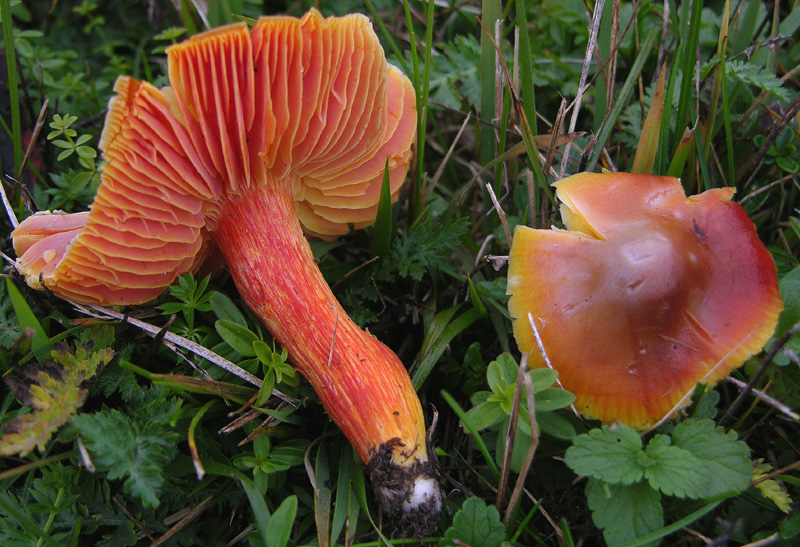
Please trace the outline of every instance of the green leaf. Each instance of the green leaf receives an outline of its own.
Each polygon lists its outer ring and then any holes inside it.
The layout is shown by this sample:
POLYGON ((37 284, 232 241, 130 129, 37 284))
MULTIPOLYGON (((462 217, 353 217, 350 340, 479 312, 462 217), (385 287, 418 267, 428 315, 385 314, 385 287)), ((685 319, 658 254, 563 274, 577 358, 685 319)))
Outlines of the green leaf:
POLYGON ((619 425, 613 432, 608 425, 600 429, 594 429, 585 434, 580 435, 574 439, 573 446, 568 449, 565 455, 565 461, 570 468, 578 474, 592 477, 610 484, 618 484, 629 485, 641 479, 643 475, 643 469, 638 460, 638 455, 641 451, 642 441, 638 433, 629 426, 619 425))
MULTIPOLYGON (((756 87, 762 92, 774 94, 780 101, 787 101, 791 100, 792 96, 789 91, 785 88, 783 82, 771 72, 759 66, 743 60, 738 59, 726 62, 726 72, 728 77, 756 87)), ((704 72, 706 72, 710 66, 706 66, 704 72)))
MULTIPOLYGON (((36 446, 42 453, 55 431, 66 422, 84 403, 88 393, 85 385, 96 376, 97 371, 110 362, 114 355, 114 351, 110 347, 100 348, 93 352, 91 344, 87 343, 72 350, 60 351, 53 350, 51 354, 54 361, 48 361, 47 367, 40 370, 31 367, 24 370, 24 377, 36 379, 31 385, 22 387, 21 381, 17 391, 27 393, 27 403, 34 411, 19 416, 5 424, 5 429, 10 432, 0 438, 0 456, 28 455, 36 446)), ((96 333, 98 340, 103 336, 100 327, 88 330, 83 340, 89 339, 88 333, 96 333)), ((113 330, 109 327, 104 328, 108 331, 113 330)))
POLYGON ((536 417, 537 425, 542 433, 559 439, 572 440, 576 437, 576 432, 574 426, 565 417, 553 412, 546 412, 538 413, 537 411, 536 417))
MULTIPOLYGON (((589 479, 586 488, 586 494, 589 507, 592 511, 592 520, 597 527, 603 530, 603 536, 610 547, 630 541, 659 529, 663 526, 663 516, 659 493, 651 488, 646 482, 638 482, 630 485, 606 484, 599 480, 589 479)), ((653 541, 650 545, 657 544, 653 541)))
POLYGON ((294 494, 285 499, 281 504, 273 513, 266 527, 266 539, 268 547, 284 547, 287 545, 297 511, 297 498, 294 494))
POLYGON ((460 306, 455 306, 436 315, 426 333, 414 372, 412 376, 412 385, 418 390, 430 373, 438 360, 444 352, 453 338, 481 317, 480 313, 477 309, 473 308, 451 321, 450 320, 460 306))
POLYGON ((220 319, 215 322, 215 329, 225 342, 229 344, 235 351, 246 357, 256 357, 257 354, 254 348, 254 342, 259 340, 256 334, 255 334, 244 326, 230 320, 220 319))
POLYGON ((716 427, 713 421, 708 419, 689 419, 677 425, 672 435, 673 444, 685 450, 697 459, 702 468, 701 473, 708 479, 701 491, 701 497, 706 498, 734 490, 744 491, 749 485, 752 478, 752 465, 749 458, 749 449, 745 443, 737 440, 737 434, 732 431, 726 433, 722 427, 716 427))
POLYGON ((229 297, 219 292, 214 292, 209 299, 212 308, 218 319, 231 321, 241 326, 246 327, 247 323, 244 315, 233 302, 229 297))
POLYGON ((665 494, 680 497, 687 497, 695 499, 701 497, 710 478, 706 476, 702 463, 689 452, 676 446, 672 446, 669 436, 663 435, 657 435, 650 442, 644 452, 640 453, 639 463, 645 468, 644 474, 652 488, 659 490, 665 494))
POLYGON ((556 381, 558 377, 558 372, 549 368, 541 368, 530 370, 528 373, 531 379, 535 393, 537 391, 537 398, 539 392, 553 385, 556 381))
MULTIPOLYGON (((785 488, 774 479, 762 480, 755 485, 763 497, 772 501, 778 509, 785 513, 790 514, 793 502, 785 488)), ((755 482, 769 474, 772 470, 772 466, 763 462, 763 459, 757 459, 752 480, 755 482)))
MULTIPOLYGON (((778 324, 776 328, 775 335, 780 336, 788 330, 800 320, 800 267, 797 267, 783 277, 779 284, 780 292, 784 304, 784 308, 779 317, 778 324)), ((800 334, 793 337, 786 345, 795 351, 800 351, 800 334)))
POLYGON ((270 458, 281 462, 290 467, 303 464, 305 454, 310 444, 309 440, 303 439, 287 440, 270 452, 270 458))
POLYGON ((491 391, 495 393, 503 393, 509 384, 504 375, 503 367, 496 361, 489 362, 487 369, 487 382, 491 391))
POLYGON ((506 527, 501 523, 497 509, 493 505, 487 506, 484 500, 478 497, 471 497, 466 500, 461 508, 454 516, 452 526, 447 530, 441 543, 442 547, 456 546, 455 539, 463 543, 459 545, 468 545, 472 547, 498 547, 506 538, 506 527))
POLYGON ((468 221, 465 217, 449 221, 441 221, 435 224, 431 221, 421 222, 409 229, 401 236, 395 240, 390 253, 390 265, 404 277, 410 277, 415 280, 421 280, 427 270, 443 262, 449 250, 457 245, 460 237, 467 231, 468 221))
POLYGON ((784 519, 780 526, 780 532, 781 538, 785 540, 792 539, 800 535, 800 511, 795 511, 784 519))
MULTIPOLYGON (((328 547, 327 541, 330 534, 331 522, 332 483, 330 477, 329 459, 325 442, 320 442, 317 448, 314 469, 314 517, 319 545, 323 547, 328 547)), ((311 472, 308 468, 306 472, 311 472)))
POLYGON ((354 450, 348 443, 342 443, 339 461, 339 465, 333 516, 330 525, 330 545, 335 545, 347 521, 356 522, 359 506, 356 500, 351 478, 354 468, 358 473, 358 467, 355 463, 354 450))
POLYGON ((165 466, 170 463, 177 452, 176 445, 180 437, 170 429, 169 423, 180 407, 180 403, 172 398, 165 398, 164 388, 155 387, 145 391, 145 400, 141 403, 127 406, 126 410, 130 415, 124 414, 118 410, 105 409, 96 413, 73 416, 70 421, 82 438, 91 455, 98 470, 105 471, 109 480, 125 478, 124 489, 131 495, 141 499, 145 506, 153 507, 159 504, 158 492, 165 480, 165 466))
POLYGON ((484 402, 475 406, 466 413, 469 420, 477 430, 482 430, 492 426, 499 422, 508 415, 498 402, 492 400, 484 402))
POLYGON ((60 153, 57 157, 57 161, 61 161, 67 158, 73 154, 75 150, 71 149, 69 150, 65 150, 60 153))
POLYGON ((537 411, 548 411, 555 410, 569 406, 575 401, 575 396, 571 392, 558 388, 545 388, 535 393, 535 406, 537 411))

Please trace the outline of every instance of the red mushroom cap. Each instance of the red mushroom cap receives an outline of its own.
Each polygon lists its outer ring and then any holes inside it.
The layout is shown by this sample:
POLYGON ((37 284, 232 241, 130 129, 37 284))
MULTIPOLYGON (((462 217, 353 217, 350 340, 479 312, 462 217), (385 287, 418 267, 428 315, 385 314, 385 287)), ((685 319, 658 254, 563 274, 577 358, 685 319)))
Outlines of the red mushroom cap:
POLYGON ((775 327, 782 304, 778 291, 775 265, 743 209, 731 200, 733 188, 715 189, 687 198, 676 178, 618 173, 591 174, 583 173, 556 183, 566 230, 535 230, 518 226, 510 253, 508 279, 509 309, 514 321, 514 333, 521 351, 531 353, 531 366, 546 366, 534 341, 528 314, 532 315, 548 356, 564 388, 576 394, 576 407, 583 414, 607 422, 619 421, 643 429, 668 415, 700 381, 714 384, 763 347, 775 327))

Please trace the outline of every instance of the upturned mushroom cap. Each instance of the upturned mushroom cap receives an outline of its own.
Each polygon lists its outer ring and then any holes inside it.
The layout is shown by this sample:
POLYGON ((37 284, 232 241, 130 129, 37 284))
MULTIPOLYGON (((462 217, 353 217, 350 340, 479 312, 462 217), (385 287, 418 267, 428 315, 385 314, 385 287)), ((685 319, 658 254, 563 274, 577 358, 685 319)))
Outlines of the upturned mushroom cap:
POLYGON ((677 178, 615 173, 591 174, 583 173, 555 183, 566 230, 539 230, 517 227, 509 257, 508 290, 515 337, 522 352, 530 352, 532 366, 546 366, 535 341, 528 313, 536 323, 546 352, 564 388, 576 394, 576 407, 582 414, 607 422, 619 421, 643 429, 668 415, 699 381, 714 384, 763 347, 774 330, 782 304, 778 291, 775 265, 743 209, 731 200, 733 188, 713 189, 687 199, 677 178))
POLYGON ((360 15, 324 19, 315 9, 300 19, 289 17, 261 17, 251 30, 243 22, 200 34, 168 49, 171 87, 160 89, 125 76, 117 80, 100 143, 105 161, 101 184, 89 215, 32 216, 11 233, 18 256, 17 267, 32 287, 41 288, 40 281, 57 296, 84 303, 137 304, 156 298, 180 274, 195 270, 201 263, 225 201, 253 187, 289 179, 295 199, 295 210, 307 234, 330 239, 374 222, 385 165, 388 159, 392 199, 399 195, 411 156, 416 124, 414 92, 409 79, 389 64, 367 18, 360 15))
POLYGON ((396 198, 405 178, 416 128, 415 96, 409 80, 389 64, 367 18, 357 15, 324 19, 313 9, 302 18, 263 17, 250 30, 243 22, 207 32, 167 49, 170 87, 161 89, 124 77, 117 81, 100 143, 106 161, 98 193, 89 213, 82 216, 40 215, 23 222, 13 234, 18 253, 17 267, 33 287, 44 285, 57 295, 74 301, 107 304, 133 304, 153 299, 180 274, 196 269, 213 249, 222 254, 242 299, 288 351, 291 364, 309 380, 327 411, 367 465, 380 505, 401 531, 422 537, 434 533, 443 507, 436 462, 428 445, 422 408, 403 363, 389 348, 351 322, 322 277, 304 233, 330 238, 374 222, 387 161, 392 198, 396 198))

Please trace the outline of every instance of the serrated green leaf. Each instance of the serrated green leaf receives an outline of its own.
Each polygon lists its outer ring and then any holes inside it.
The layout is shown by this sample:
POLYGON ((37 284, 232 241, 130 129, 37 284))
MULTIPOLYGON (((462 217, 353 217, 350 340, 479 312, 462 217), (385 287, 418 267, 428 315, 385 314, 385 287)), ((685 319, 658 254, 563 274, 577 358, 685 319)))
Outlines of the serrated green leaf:
POLYGON ((592 477, 610 484, 623 484, 628 485, 640 480, 643 475, 643 469, 638 462, 638 455, 642 447, 642 440, 638 433, 628 426, 621 425, 612 431, 609 426, 605 426, 601 429, 594 429, 585 434, 580 435, 573 440, 573 446, 568 449, 565 455, 565 461, 570 468, 578 474, 592 477))
MULTIPOLYGON (((84 403, 88 393, 85 384, 94 378, 98 370, 110 362, 115 353, 108 347, 100 347, 96 352, 89 346, 80 346, 72 350, 59 351, 53 350, 47 367, 40 370, 32 367, 25 370, 24 375, 27 379, 35 378, 34 383, 23 387, 23 383, 19 381, 19 391, 27 392, 30 399, 28 403, 32 408, 31 413, 23 414, 5 424, 5 429, 10 432, 0 437, 0 456, 26 456, 36 447, 44 453, 47 443, 58 428, 62 426, 84 403)), ((103 337, 102 330, 112 330, 108 327, 90 329, 97 334, 98 343, 103 337)))
MULTIPOLYGON (((787 101, 791 100, 791 95, 785 87, 782 81, 771 72, 755 64, 737 59, 726 62, 726 70, 727 76, 758 88, 763 92, 774 94, 780 101, 787 101)), ((706 73, 710 66, 705 69, 706 73)))
MULTIPOLYGON (((663 527, 663 515, 659 493, 651 488, 646 482, 638 482, 630 485, 606 484, 591 478, 586 485, 586 494, 589 507, 592 511, 592 520, 597 527, 603 530, 603 536, 610 547, 630 541, 663 527)), ((647 545, 653 545, 658 542, 653 542, 647 545)))
MULTIPOLYGON (((784 513, 790 513, 793 502, 787 491, 774 479, 768 479, 756 483, 755 486, 760 492, 763 497, 770 500, 784 513)), ((756 481, 767 475, 772 469, 771 465, 764 463, 762 459, 757 459, 752 480, 756 481)))
POLYGON ((251 331, 244 326, 232 321, 224 319, 220 319, 215 322, 215 329, 225 342, 229 344, 235 351, 246 357, 256 357, 257 354, 254 348, 254 342, 258 341, 258 337, 251 331))
POLYGON ((707 490, 707 482, 713 479, 705 475, 705 470, 702 464, 689 452, 671 444, 670 438, 665 435, 657 435, 649 442, 645 451, 640 453, 639 463, 644 469, 644 474, 651 487, 667 495, 696 499, 702 497, 703 492, 707 490))
POLYGON ((447 530, 441 543, 443 547, 456 546, 455 539, 471 547, 498 547, 506 538, 506 529, 500 521, 498 510, 493 505, 487 506, 484 500, 478 497, 472 497, 467 499, 454 517, 452 526, 447 530))
POLYGON ((468 221, 464 218, 460 218, 450 221, 441 221, 435 224, 430 220, 426 222, 421 222, 408 230, 401 236, 395 239, 389 254, 391 268, 404 277, 410 277, 415 280, 421 280, 427 270, 442 262, 448 251, 458 244, 459 239, 466 231, 468 227, 468 221))
POLYGON ((732 431, 725 433, 724 429, 716 426, 711 419, 689 419, 677 425, 672 433, 672 443, 693 455, 702 467, 702 474, 709 479, 702 489, 701 497, 706 498, 734 490, 742 491, 748 488, 752 477, 752 467, 749 457, 749 449, 745 443, 737 440, 737 434, 732 431))
POLYGON ((98 470, 106 472, 110 480, 125 478, 123 486, 130 495, 141 499, 145 506, 153 507, 159 504, 158 492, 165 479, 164 469, 177 453, 176 445, 180 437, 170 429, 169 423, 181 405, 176 400, 166 398, 163 388, 155 387, 145 391, 145 399, 140 404, 130 405, 125 410, 131 413, 131 417, 117 410, 105 409, 96 413, 73 416, 70 421, 82 438, 91 455, 98 470))

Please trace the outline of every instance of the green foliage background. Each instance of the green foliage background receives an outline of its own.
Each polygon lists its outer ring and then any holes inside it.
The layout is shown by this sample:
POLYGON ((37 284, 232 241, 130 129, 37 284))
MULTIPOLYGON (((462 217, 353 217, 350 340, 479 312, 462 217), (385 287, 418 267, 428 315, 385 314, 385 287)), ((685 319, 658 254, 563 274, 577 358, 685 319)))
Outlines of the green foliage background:
MULTIPOLYGON (((772 542, 789 546, 800 538, 800 428, 790 409, 800 407, 800 337, 792 329, 800 318, 800 142, 799 131, 800 2, 649 1, 631 3, 528 0, 411 1, 318 1, 324 16, 357 11, 371 16, 391 62, 409 74, 418 92, 418 151, 407 188, 394 208, 385 208, 376 227, 352 233, 334 243, 312 242, 320 267, 351 317, 393 348, 408 367, 427 413, 439 409, 435 436, 450 507, 439 536, 428 540, 443 545, 626 545, 772 542), (496 193, 511 229, 519 223, 546 228, 559 222, 550 182, 583 170, 631 170, 638 150, 650 150, 650 172, 678 176, 689 194, 732 185, 776 262, 786 307, 777 331, 784 349, 753 358, 733 375, 787 405, 787 412, 751 396, 732 408, 739 388, 727 383, 697 396, 684 414, 643 437, 628 428, 611 429, 577 419, 568 407, 572 400, 548 370, 529 373, 537 401, 534 429, 525 402, 518 423, 512 423, 519 359, 506 306, 504 262, 509 242, 485 186, 496 193), (652 129, 645 125, 661 70, 666 70, 664 115, 652 129), (521 102, 515 105, 505 85, 497 85, 496 57, 505 61, 521 102), (563 98, 568 107, 579 93, 582 98, 555 128, 571 142, 549 143, 563 98), (485 31, 500 21, 497 52, 485 31), (516 440, 507 460, 503 456, 509 429, 516 440), (597 45, 582 76, 588 44, 597 45)), ((377 545, 387 541, 360 462, 271 337, 242 304, 231 281, 184 277, 151 305, 139 306, 131 316, 190 340, 265 380, 261 392, 203 358, 154 341, 131 322, 91 318, 45 293, 31 292, 7 266, 7 283, 0 284, 0 362, 6 382, 0 389, 0 422, 22 449, 4 436, 0 462, 0 545, 47 545, 377 545)), ((180 1, 0 0, 4 37, 0 140, 4 185, 18 217, 31 208, 85 211, 100 180, 95 149, 114 80, 123 73, 166 86, 164 47, 202 30, 262 14, 303 14, 313 3, 261 0, 180 1), (31 141, 45 99, 44 130, 31 141)), ((3 253, 12 257, 9 220, 0 221, 3 253)))

